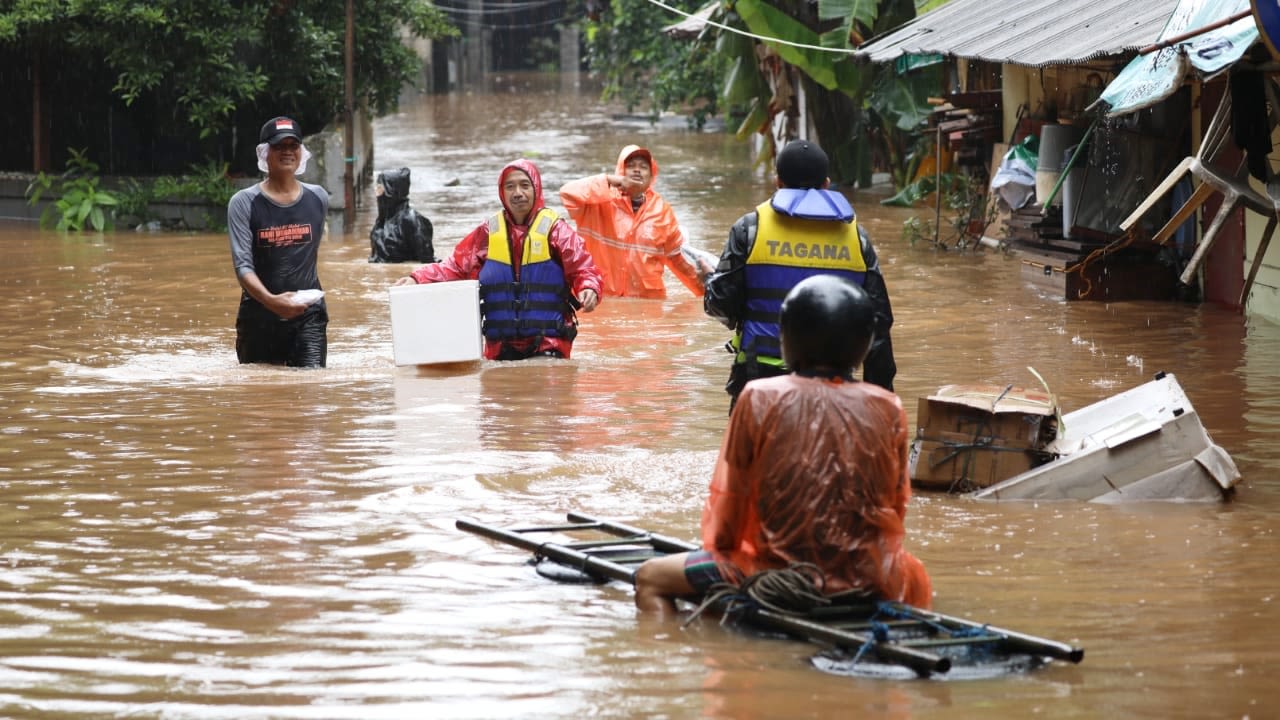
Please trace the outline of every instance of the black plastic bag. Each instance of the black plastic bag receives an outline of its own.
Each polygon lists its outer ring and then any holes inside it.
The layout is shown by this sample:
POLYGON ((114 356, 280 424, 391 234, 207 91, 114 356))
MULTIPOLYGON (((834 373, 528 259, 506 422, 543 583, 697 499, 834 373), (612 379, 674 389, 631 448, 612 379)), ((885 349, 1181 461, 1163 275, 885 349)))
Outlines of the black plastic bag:
POLYGON ((376 186, 378 215, 370 234, 371 253, 367 261, 385 263, 414 262, 430 263, 436 262, 433 245, 433 226, 429 220, 409 206, 410 169, 405 167, 378 173, 376 186))

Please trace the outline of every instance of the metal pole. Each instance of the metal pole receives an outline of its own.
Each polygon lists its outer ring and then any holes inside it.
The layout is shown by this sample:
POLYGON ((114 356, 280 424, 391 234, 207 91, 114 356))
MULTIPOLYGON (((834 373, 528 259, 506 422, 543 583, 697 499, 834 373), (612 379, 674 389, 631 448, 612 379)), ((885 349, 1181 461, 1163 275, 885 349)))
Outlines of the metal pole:
POLYGON ((567 512, 567 518, 572 522, 593 524, 605 532, 621 537, 633 537, 639 541, 648 542, 657 550, 668 553, 689 552, 699 550, 700 546, 692 543, 662 535, 648 532, 642 529, 621 523, 601 519, 574 511, 567 512))
POLYGON ((939 121, 936 129, 935 150, 935 213, 934 234, 933 243, 935 247, 938 245, 940 229, 940 217, 943 191, 941 185, 941 173, 942 137, 941 122, 939 121))
POLYGON ((1145 47, 1138 50, 1138 55, 1145 55, 1180 43, 1197 36, 1225 26, 1253 15, 1252 9, 1242 11, 1199 28, 1188 31, 1154 44, 1145 47))
POLYGON ((512 545, 532 553, 546 557, 556 562, 581 571, 634 585, 634 571, 625 566, 596 558, 586 553, 577 551, 558 544, 541 542, 518 533, 470 521, 460 519, 455 522, 457 528, 469 532, 512 545))
POLYGON ((41 49, 37 48, 32 51, 32 92, 33 170, 37 172, 44 172, 50 170, 49 147, 49 141, 45 132, 46 121, 44 111, 42 64, 43 58, 41 49))
POLYGON ((1083 660, 1084 650, 1067 644, 986 624, 982 624, 962 618, 943 614, 899 603, 891 603, 892 607, 903 616, 934 622, 944 625, 953 625, 972 630, 981 630, 1003 638, 1003 644, 1010 650, 1051 657, 1077 663, 1083 660))
POLYGON ((354 33, 354 0, 346 0, 345 55, 344 162, 344 199, 343 228, 344 234, 352 234, 355 216, 354 181, 354 33))
MULTIPOLYGON (((865 646, 883 660, 904 665, 921 676, 946 672, 950 669, 951 662, 948 658, 893 644, 876 642, 873 638, 837 628, 831 628, 811 621, 761 608, 750 612, 750 620, 770 628, 806 638, 824 641, 845 649, 857 651, 865 646)), ((601 559, 554 542, 541 542, 516 532, 461 519, 454 524, 459 529, 510 544, 574 569, 635 585, 634 571, 627 566, 601 559)), ((619 523, 600 522, 599 528, 612 534, 630 536, 638 534, 637 542, 654 541, 653 535, 619 523)), ((662 540, 674 542, 682 546, 686 543, 657 536, 662 540)), ((588 517, 570 513, 571 519, 588 517)), ((654 547, 660 549, 655 541, 654 547)))

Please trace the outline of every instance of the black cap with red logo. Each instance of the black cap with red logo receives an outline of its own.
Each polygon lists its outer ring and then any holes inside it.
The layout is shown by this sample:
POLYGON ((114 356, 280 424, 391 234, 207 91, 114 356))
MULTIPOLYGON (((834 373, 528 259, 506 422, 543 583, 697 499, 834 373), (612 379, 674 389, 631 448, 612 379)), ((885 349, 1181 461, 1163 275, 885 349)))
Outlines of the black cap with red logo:
POLYGON ((293 138, 301 142, 302 138, 298 124, 290 118, 281 116, 267 121, 260 130, 259 141, 274 145, 287 138, 293 138))

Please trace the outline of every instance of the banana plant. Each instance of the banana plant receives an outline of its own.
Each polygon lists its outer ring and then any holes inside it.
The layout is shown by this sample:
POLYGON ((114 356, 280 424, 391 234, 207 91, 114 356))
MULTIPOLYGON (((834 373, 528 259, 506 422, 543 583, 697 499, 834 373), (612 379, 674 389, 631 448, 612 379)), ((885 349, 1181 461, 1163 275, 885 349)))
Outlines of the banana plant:
POLYGON ((832 179, 869 185, 872 155, 884 158, 898 187, 909 181, 908 165, 918 129, 930 110, 925 99, 940 89, 941 78, 937 70, 901 74, 854 59, 853 52, 866 38, 886 32, 916 16, 917 12, 943 5, 947 0, 819 0, 815 7, 803 1, 792 3, 785 0, 735 0, 728 6, 750 33, 778 41, 766 41, 765 63, 758 62, 753 43, 744 48, 734 40, 717 47, 732 48, 735 62, 726 83, 726 96, 737 98, 750 108, 747 119, 738 129, 739 136, 768 131, 776 114, 790 110, 791 97, 764 96, 775 83, 765 82, 759 69, 754 76, 746 68, 748 61, 780 75, 789 65, 802 72, 819 141, 832 157, 832 179), (769 52, 786 66, 768 66, 769 52))

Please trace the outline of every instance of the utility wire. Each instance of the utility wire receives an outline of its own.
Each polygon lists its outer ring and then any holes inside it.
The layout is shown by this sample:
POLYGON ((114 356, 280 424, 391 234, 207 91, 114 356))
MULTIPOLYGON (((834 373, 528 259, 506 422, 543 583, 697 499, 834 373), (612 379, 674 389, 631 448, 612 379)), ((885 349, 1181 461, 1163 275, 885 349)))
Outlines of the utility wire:
POLYGON ((696 18, 694 14, 685 11, 668 5, 658 0, 645 0, 668 11, 688 18, 697 19, 708 25, 736 34, 766 42, 813 50, 852 55, 858 53, 858 49, 848 48, 832 48, 788 41, 778 38, 756 34, 707 19, 696 18))
POLYGON ((565 4, 563 0, 531 0, 524 2, 513 2, 493 3, 486 0, 483 7, 479 9, 473 9, 463 6, 441 3, 437 1, 432 3, 437 8, 450 13, 479 15, 480 14, 492 14, 502 12, 513 12, 565 4))
POLYGON ((466 27, 478 27, 483 29, 502 30, 517 30, 538 27, 543 27, 558 24, 565 20, 564 15, 550 20, 546 20, 533 23, 507 24, 477 23, 473 25, 467 23, 466 27))

